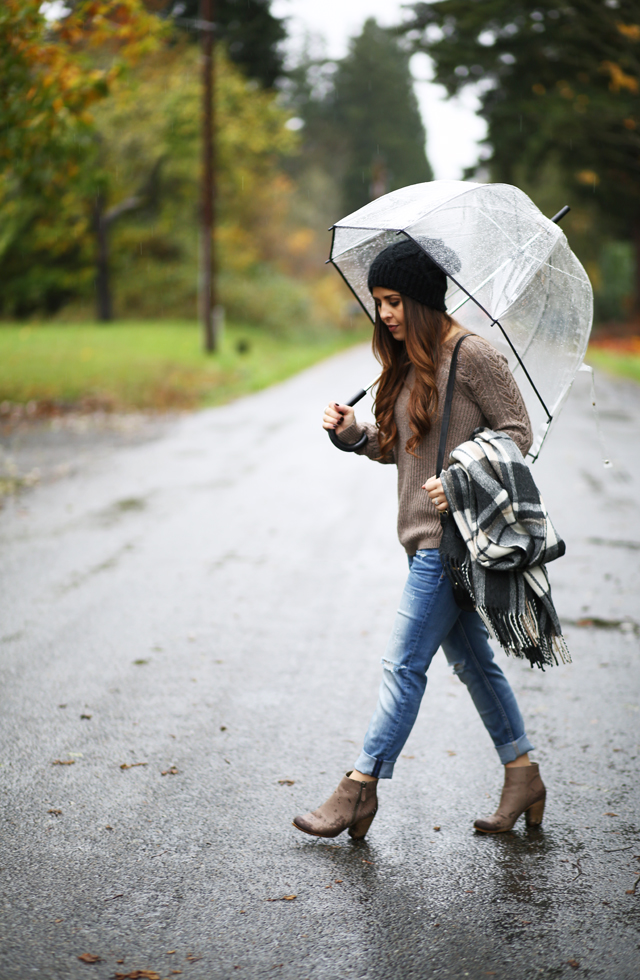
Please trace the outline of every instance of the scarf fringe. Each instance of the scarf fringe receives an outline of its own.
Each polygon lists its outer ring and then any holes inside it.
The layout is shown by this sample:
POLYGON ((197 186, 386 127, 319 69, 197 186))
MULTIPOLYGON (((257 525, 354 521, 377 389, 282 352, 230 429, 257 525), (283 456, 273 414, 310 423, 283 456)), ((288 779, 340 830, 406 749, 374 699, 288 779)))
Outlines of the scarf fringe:
MULTIPOLYGON (((476 609, 491 636, 500 644, 508 655, 527 660, 533 666, 543 667, 572 663, 571 657, 564 637, 543 601, 530 591, 525 603, 525 608, 521 613, 494 607, 479 606, 476 602, 476 609)), ((450 556, 445 556, 443 562, 449 580, 470 595, 475 603, 475 598, 471 580, 469 560, 459 563, 450 556)))

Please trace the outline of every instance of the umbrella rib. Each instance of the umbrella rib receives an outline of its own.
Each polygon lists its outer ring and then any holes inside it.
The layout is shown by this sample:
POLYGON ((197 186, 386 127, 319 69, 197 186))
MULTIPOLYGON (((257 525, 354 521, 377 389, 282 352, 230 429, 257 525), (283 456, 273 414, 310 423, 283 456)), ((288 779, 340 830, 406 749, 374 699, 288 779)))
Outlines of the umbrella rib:
MULTIPOLYGON (((513 257, 509 257, 481 283, 475 287, 474 292, 479 291, 499 274, 509 263, 513 261, 513 257)), ((522 254, 543 234, 543 230, 540 230, 526 242, 519 246, 514 243, 512 245, 516 252, 522 254)), ((461 301, 453 310, 449 311, 451 314, 456 312, 473 296, 468 292, 467 298, 461 301)), ((498 227, 499 227, 493 220, 490 215, 486 215, 489 220, 498 227)), ((546 263, 543 259, 539 267, 546 263)))
MULTIPOLYGON (((498 319, 494 318, 474 296, 432 256, 430 255, 431 260, 469 297, 488 318, 491 322, 491 326, 496 325, 499 327, 504 337, 515 356, 546 414, 549 422, 553 419, 545 403, 527 369, 507 333, 498 319)), ((404 234, 413 241, 415 241, 410 234, 404 230, 404 234)), ((419 242, 415 242, 420 248, 419 242)))
MULTIPOLYGON (((491 326, 497 325, 500 329, 504 337, 517 359, 546 414, 549 422, 552 422, 552 416, 530 375, 521 358, 512 343, 508 335, 499 320, 492 320, 491 326)), ((486 313, 488 311, 482 310, 486 313)), ((481 309, 484 309, 479 305, 481 309)))
POLYGON ((333 251, 335 239, 336 227, 334 224, 331 229, 332 233, 332 239, 330 253, 330 257, 326 264, 330 263, 334 266, 347 286, 354 296, 362 309, 369 319, 373 322, 373 320, 369 312, 355 290, 353 288, 342 271, 333 258, 333 251))

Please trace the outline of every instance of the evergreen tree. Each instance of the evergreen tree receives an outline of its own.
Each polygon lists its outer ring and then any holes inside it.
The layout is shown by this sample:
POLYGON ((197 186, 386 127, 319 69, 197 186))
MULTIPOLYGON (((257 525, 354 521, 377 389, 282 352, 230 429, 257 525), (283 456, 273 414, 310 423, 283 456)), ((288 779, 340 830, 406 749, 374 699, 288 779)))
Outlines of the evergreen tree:
MULTIPOLYGON (((258 81, 265 88, 272 88, 283 73, 283 53, 279 47, 286 36, 283 20, 275 17, 270 10, 271 0, 215 0, 216 39, 224 42, 230 59, 239 67, 248 78, 258 81)), ((200 16, 200 0, 146 0, 148 7, 175 20, 177 25, 185 29, 194 40, 198 38, 197 23, 200 16)))
POLYGON ((581 197, 598 210, 601 229, 635 241, 637 275, 636 304, 640 313, 640 10, 637 0, 579 0, 571 5, 562 0, 440 0, 436 3, 413 3, 414 18, 399 29, 412 39, 414 50, 424 50, 435 60, 436 79, 453 95, 469 83, 485 82, 480 111, 488 123, 489 165, 492 178, 512 182, 518 173, 534 178, 545 167, 556 167, 577 200, 581 197))
POLYGON ((324 125, 334 128, 334 141, 342 150, 344 159, 342 185, 344 208, 349 213, 388 191, 410 184, 432 179, 432 172, 425 151, 426 136, 413 87, 408 54, 401 49, 396 38, 370 18, 365 22, 361 34, 352 40, 348 54, 337 65, 332 88, 324 107, 324 125))

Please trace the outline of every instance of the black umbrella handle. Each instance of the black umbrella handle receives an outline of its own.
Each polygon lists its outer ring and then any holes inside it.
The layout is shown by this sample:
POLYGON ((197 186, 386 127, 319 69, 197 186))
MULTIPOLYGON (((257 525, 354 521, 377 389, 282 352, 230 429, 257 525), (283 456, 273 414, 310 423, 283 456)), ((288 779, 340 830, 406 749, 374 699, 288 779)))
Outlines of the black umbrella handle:
MULTIPOLYGON (((347 444, 341 441, 334 430, 328 430, 328 434, 331 441, 335 447, 345 452, 353 452, 361 448, 366 444, 368 437, 366 431, 355 444, 347 444)), ((345 403, 348 407, 352 407, 360 401, 368 392, 364 389, 360 389, 352 398, 345 403)))

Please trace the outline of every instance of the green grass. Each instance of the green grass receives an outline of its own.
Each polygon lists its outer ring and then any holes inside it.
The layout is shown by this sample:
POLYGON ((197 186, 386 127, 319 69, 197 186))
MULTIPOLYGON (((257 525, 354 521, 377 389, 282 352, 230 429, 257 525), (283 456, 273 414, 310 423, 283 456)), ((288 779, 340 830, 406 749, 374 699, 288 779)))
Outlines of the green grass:
POLYGON ((594 366, 614 375, 625 377, 640 383, 640 354, 623 352, 619 353, 597 347, 590 346, 587 355, 587 362, 594 366))
POLYGON ((112 325, 83 324, 79 325, 0 325, 0 401, 96 405, 121 410, 165 410, 218 404, 277 383, 322 359, 370 336, 369 329, 349 333, 334 331, 321 337, 277 338, 254 328, 227 324, 219 350, 213 356, 202 353, 200 329, 194 322, 165 321, 119 322, 112 325))

